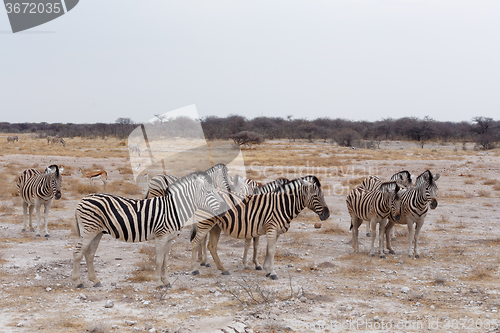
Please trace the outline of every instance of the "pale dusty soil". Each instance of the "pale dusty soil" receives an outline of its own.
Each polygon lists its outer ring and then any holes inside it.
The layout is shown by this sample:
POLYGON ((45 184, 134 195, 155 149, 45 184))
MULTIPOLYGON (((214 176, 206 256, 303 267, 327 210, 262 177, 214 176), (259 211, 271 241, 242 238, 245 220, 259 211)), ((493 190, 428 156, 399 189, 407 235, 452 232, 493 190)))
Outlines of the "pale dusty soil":
MULTIPOLYGON (((310 211, 304 211, 293 221, 289 232, 279 238, 276 263, 279 279, 274 281, 265 277, 263 271, 242 268, 243 242, 222 236, 219 249, 221 259, 232 274, 228 276, 220 275, 209 255, 210 268, 200 267, 201 275, 193 276, 189 272, 191 251, 188 230, 184 230, 172 248, 169 271, 172 289, 157 291, 152 282, 152 242, 135 244, 124 243, 104 236, 97 251, 96 271, 104 287, 93 288, 87 278, 85 262, 81 266, 85 289, 77 290, 71 279, 73 246, 78 242, 72 230, 75 206, 84 194, 63 186, 63 197, 51 210, 49 216, 50 239, 36 238, 32 232, 22 233, 22 211, 19 197, 15 197, 15 179, 22 170, 36 164, 40 170, 52 163, 73 167, 71 175, 64 178, 67 183, 72 179, 87 183, 78 172, 78 166, 103 165, 109 174, 109 186, 118 181, 132 182, 132 174, 122 174, 117 169, 129 163, 126 157, 103 158, 9 154, 0 155, 0 170, 7 175, 0 203, 0 332, 130 332, 134 331, 199 332, 250 332, 282 332, 383 331, 399 332, 426 331, 446 332, 467 331, 499 331, 493 322, 499 320, 500 214, 498 204, 500 192, 492 183, 500 178, 500 152, 459 151, 453 153, 454 146, 433 145, 424 156, 410 143, 382 143, 379 152, 392 154, 391 160, 361 158, 363 151, 336 148, 324 143, 302 143, 272 142, 253 150, 270 149, 275 145, 288 145, 288 151, 295 150, 301 160, 311 158, 318 167, 318 156, 307 155, 310 148, 324 148, 324 156, 336 154, 347 162, 346 167, 312 168, 304 172, 317 174, 325 188, 326 200, 332 214, 319 230, 313 226, 320 219, 310 211), (421 259, 407 258, 407 227, 397 226, 395 243, 396 254, 383 259, 369 256, 370 239, 365 237, 362 225, 360 254, 353 254, 349 229, 350 222, 345 203, 345 181, 373 174, 386 178, 405 168, 415 176, 427 169, 442 175, 439 184, 439 206, 428 214, 420 238, 421 259), (106 300, 114 300, 114 308, 104 308, 106 300), (124 321, 137 321, 131 327, 124 321), (20 169, 7 173, 14 165, 20 169)), ((273 162, 269 168, 264 159, 260 166, 252 166, 254 174, 266 171, 265 179, 274 179, 286 168, 273 162)), ((264 262, 265 242, 262 238, 258 259, 264 262)), ((105 191, 103 184, 96 180, 95 189, 105 191)))

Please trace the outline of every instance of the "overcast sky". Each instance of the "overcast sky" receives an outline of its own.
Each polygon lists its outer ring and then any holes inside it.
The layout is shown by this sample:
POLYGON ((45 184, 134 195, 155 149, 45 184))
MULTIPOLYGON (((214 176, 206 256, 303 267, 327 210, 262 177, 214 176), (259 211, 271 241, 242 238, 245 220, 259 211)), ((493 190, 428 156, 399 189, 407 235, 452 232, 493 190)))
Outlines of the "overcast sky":
POLYGON ((163 0, 82 0, 73 10, 58 19, 22 33, 12 34, 6 12, 0 8, 0 121, 15 122, 84 123, 113 122, 120 117, 129 117, 136 122, 145 122, 156 114, 195 104, 200 116, 238 114, 246 117, 269 116, 313 119, 324 117, 369 121, 409 116, 454 121, 470 120, 478 115, 500 119, 500 0, 482 1, 441 0, 427 1, 382 0, 308 1, 286 0, 169 1, 163 0))

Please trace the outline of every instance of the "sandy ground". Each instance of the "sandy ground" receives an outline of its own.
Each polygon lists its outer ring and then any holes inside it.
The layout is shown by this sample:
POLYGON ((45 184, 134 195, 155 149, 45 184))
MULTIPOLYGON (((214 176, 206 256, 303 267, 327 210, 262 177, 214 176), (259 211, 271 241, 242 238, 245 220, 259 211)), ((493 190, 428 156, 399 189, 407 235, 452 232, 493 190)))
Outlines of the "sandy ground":
MULTIPOLYGON (((499 331, 500 215, 498 211, 500 162, 500 152, 461 151, 461 146, 434 144, 420 151, 411 143, 383 142, 378 151, 363 151, 338 148, 326 143, 274 141, 254 148, 252 152, 286 146, 287 152, 295 152, 301 161, 311 159, 310 168, 290 169, 291 165, 267 164, 264 157, 261 164, 249 166, 251 176, 260 173, 261 179, 273 179, 283 174, 291 178, 300 171, 317 174, 325 189, 325 198, 332 216, 318 229, 313 226, 320 219, 310 211, 304 211, 293 221, 289 232, 279 238, 276 263, 279 280, 265 278, 263 271, 242 268, 243 242, 222 235, 219 248, 220 258, 232 274, 228 276, 220 275, 209 255, 210 268, 201 267, 199 276, 192 276, 189 271, 191 250, 188 238, 189 230, 184 230, 173 246, 169 268, 170 290, 157 290, 152 283, 153 242, 129 244, 105 236, 100 243, 95 261, 97 273, 104 287, 93 288, 87 278, 86 263, 81 264, 85 289, 76 289, 71 279, 73 246, 78 242, 71 228, 77 203, 84 195, 75 190, 75 185, 88 183, 77 171, 79 166, 101 165, 109 172, 108 188, 115 182, 132 182, 132 174, 118 171, 129 163, 126 157, 97 158, 4 153, 0 158, 0 169, 8 176, 0 202, 0 332, 134 332, 325 332, 362 331, 412 332, 423 331, 448 332, 467 331, 476 332, 499 331), (415 176, 427 169, 440 174, 438 199, 439 206, 428 214, 419 241, 421 259, 407 258, 407 227, 400 226, 396 228, 395 254, 383 259, 369 256, 370 239, 365 237, 362 225, 360 254, 353 254, 349 229, 350 220, 345 204, 348 182, 373 173, 385 179, 405 168, 415 176), (20 198, 15 196, 15 179, 22 170, 35 165, 41 170, 51 163, 63 164, 70 172, 64 178, 63 197, 51 210, 49 216, 50 239, 38 238, 32 232, 22 233, 22 212, 20 198), (347 166, 324 166, 317 160, 336 154, 347 166), (390 158, 371 158, 372 154, 386 154, 390 158), (310 155, 312 148, 324 150, 319 154, 310 155), (113 307, 105 307, 107 301, 113 301, 113 307), (14 166, 20 169, 8 173, 14 166)), ((259 252, 259 261, 264 262, 265 242, 263 238, 259 252)), ((99 192, 107 189, 97 180, 94 188, 99 192)))

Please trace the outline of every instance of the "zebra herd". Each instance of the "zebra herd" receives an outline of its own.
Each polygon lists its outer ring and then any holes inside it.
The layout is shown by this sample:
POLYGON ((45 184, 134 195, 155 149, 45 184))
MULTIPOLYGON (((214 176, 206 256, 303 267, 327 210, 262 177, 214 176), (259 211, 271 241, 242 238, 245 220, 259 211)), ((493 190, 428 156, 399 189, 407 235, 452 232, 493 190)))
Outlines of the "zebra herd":
MULTIPOLYGON (((208 266, 206 238, 209 237, 208 248, 217 267, 224 274, 229 274, 218 256, 217 247, 221 231, 234 238, 246 240, 242 264, 247 268, 247 255, 253 239, 253 262, 257 270, 265 270, 266 275, 272 279, 278 278, 274 265, 277 241, 280 235, 288 231, 292 220, 305 208, 309 208, 324 222, 331 215, 319 180, 314 174, 291 180, 281 178, 266 184, 262 184, 247 178, 230 176, 225 164, 219 164, 205 171, 193 173, 181 178, 170 175, 158 175, 150 179, 145 199, 133 199, 110 194, 90 194, 81 199, 76 207, 74 227, 79 239, 73 253, 73 279, 79 288, 83 288, 80 271, 80 263, 84 255, 87 265, 88 277, 94 286, 101 286, 100 280, 96 277, 93 261, 100 240, 105 233, 125 242, 140 242, 155 239, 155 266, 154 283, 160 287, 169 286, 166 268, 172 240, 179 235, 182 228, 191 224, 191 269, 193 275, 201 274, 196 266, 200 260, 202 266, 208 266), (266 235, 267 249, 263 266, 256 260, 259 237, 266 235)), ((352 189, 346 199, 348 211, 351 217, 352 243, 354 251, 358 252, 358 228, 365 220, 371 228, 371 246, 370 255, 374 256, 374 245, 377 224, 379 224, 379 255, 384 258, 384 239, 386 239, 388 252, 393 254, 390 233, 396 223, 408 225, 409 234, 409 256, 418 256, 418 236, 429 208, 436 209, 437 181, 440 175, 426 171, 417 177, 414 187, 409 171, 396 173, 390 180, 384 182, 373 176, 368 177, 357 187, 352 189)), ((26 211, 29 207, 29 226, 33 232, 31 215, 34 207, 37 211, 37 236, 40 236, 40 205, 45 204, 45 237, 49 237, 47 229, 47 215, 53 198, 61 198, 61 168, 52 164, 42 173, 34 169, 25 170, 16 183, 23 203, 24 219, 23 231, 27 231, 26 211)))

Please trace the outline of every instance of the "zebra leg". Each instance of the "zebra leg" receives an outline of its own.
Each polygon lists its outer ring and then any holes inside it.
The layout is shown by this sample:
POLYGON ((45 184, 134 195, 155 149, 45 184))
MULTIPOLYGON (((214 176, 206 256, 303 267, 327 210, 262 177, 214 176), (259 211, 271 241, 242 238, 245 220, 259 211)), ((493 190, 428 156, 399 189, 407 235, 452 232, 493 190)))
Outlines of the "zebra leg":
POLYGON ((210 230, 210 235, 209 239, 208 248, 216 265, 219 270, 221 270, 223 275, 230 275, 229 271, 225 269, 218 255, 217 250, 218 243, 220 236, 221 231, 220 227, 215 229, 215 227, 210 230))
POLYGON ((244 269, 249 269, 249 267, 247 264, 247 258, 249 249, 251 245, 252 240, 251 238, 247 238, 246 240, 245 238, 245 245, 242 262, 243 264, 244 269))
POLYGON ((35 208, 35 206, 34 205, 30 205, 29 208, 29 229, 32 233, 33 231, 34 233, 35 229, 33 226, 33 212, 35 208))
POLYGON ((420 258, 420 255, 418 249, 418 240, 420 231, 423 225, 424 221, 423 219, 419 219, 416 224, 415 236, 414 241, 415 242, 414 247, 415 258, 420 258))
POLYGON ((410 220, 407 222, 408 232, 408 236, 409 244, 408 255, 410 258, 413 257, 413 245, 412 243, 414 239, 415 230, 414 229, 414 222, 410 220))
POLYGON ((48 238, 50 237, 48 231, 48 214, 52 203, 52 199, 50 200, 44 204, 44 234, 46 238, 48 238))
POLYGON ((371 236, 371 241, 370 256, 374 257, 375 256, 374 245, 375 240, 376 236, 376 233, 377 221, 374 220, 369 222, 370 223, 372 235, 371 236))
POLYGON ((366 226, 366 237, 371 237, 370 222, 371 221, 367 221, 366 226))
POLYGON ((351 216, 352 232, 352 246, 355 253, 358 253, 359 251, 358 235, 359 231, 359 227, 363 221, 357 217, 355 216, 351 216))
POLYGON ((171 243, 174 238, 178 236, 179 232, 172 232, 174 233, 169 233, 161 237, 156 238, 155 242, 156 250, 156 260, 155 279, 154 277, 155 282, 158 287, 170 287, 170 283, 167 278, 166 273, 166 268, 168 263, 168 259, 170 252, 171 243))
POLYGON ((93 262, 96 250, 103 235, 102 231, 101 233, 100 233, 96 236, 93 239, 90 243, 88 248, 86 252, 85 253, 84 252, 87 265, 88 273, 88 279, 94 283, 94 287, 102 287, 102 285, 98 279, 95 273, 94 264, 94 262, 93 262))
POLYGON ((384 240, 386 227, 387 219, 384 219, 379 222, 379 257, 381 258, 385 258, 384 247, 384 240))
MULTIPOLYGON (((80 267, 80 263, 85 253, 86 259, 92 261, 93 257, 87 257, 87 253, 89 249, 90 245, 97 235, 98 234, 90 234, 81 239, 75 247, 73 254, 73 258, 74 260, 73 265, 73 269, 72 280, 77 283, 77 288, 83 288, 84 286, 81 280, 80 267)), ((87 261, 87 268, 89 265, 89 261, 87 261)))
POLYGON ((395 223, 389 220, 387 224, 385 233, 386 235, 386 240, 387 248, 389 252, 389 254, 395 254, 395 252, 392 247, 391 243, 392 239, 391 240, 391 235, 394 231, 394 229, 395 223))
POLYGON ((262 266, 260 264, 257 259, 258 253, 258 247, 260 238, 261 237, 257 236, 253 238, 253 245, 254 249, 253 256, 253 261, 255 265, 255 269, 258 270, 262 270, 262 266))
MULTIPOLYGON (((22 199, 23 213, 23 227, 22 232, 26 232, 27 230, 27 223, 28 219, 27 218, 28 212, 28 208, 32 206, 28 206, 28 204, 23 200, 22 199)), ((31 213, 29 216, 30 226, 31 228, 31 213)))
POLYGON ((206 261, 208 261, 207 250, 207 243, 208 239, 206 235, 202 240, 198 251, 198 257, 201 262, 200 266, 210 267, 210 264, 206 261))
POLYGON ((278 237, 278 236, 275 230, 271 230, 266 233, 267 241, 267 247, 266 256, 264 264, 264 269, 266 272, 266 276, 269 277, 274 280, 278 279, 277 275, 274 268, 274 258, 276 251, 276 245, 278 237))
POLYGON ((36 236, 39 237, 40 237, 40 233, 41 217, 41 204, 37 199, 35 202, 36 215, 37 219, 37 225, 36 236))

